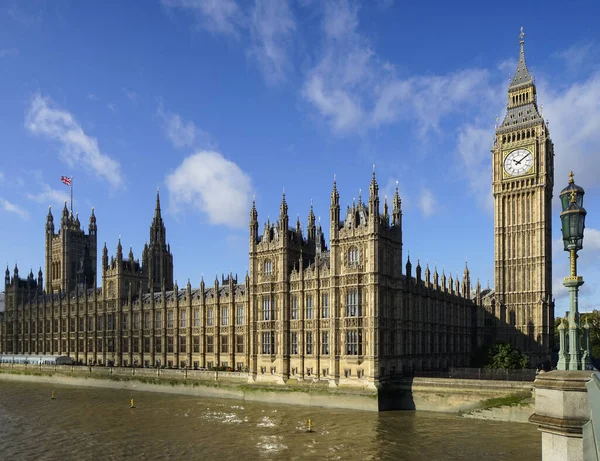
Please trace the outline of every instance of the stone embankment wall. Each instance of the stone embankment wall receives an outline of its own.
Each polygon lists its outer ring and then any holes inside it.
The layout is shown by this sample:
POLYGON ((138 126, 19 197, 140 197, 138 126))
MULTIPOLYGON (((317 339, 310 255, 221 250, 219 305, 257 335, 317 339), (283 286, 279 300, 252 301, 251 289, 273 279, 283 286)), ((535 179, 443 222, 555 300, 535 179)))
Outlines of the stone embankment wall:
POLYGON ((469 411, 483 408, 495 399, 499 406, 503 399, 519 400, 532 397, 533 383, 516 381, 480 380, 436 378, 407 378, 393 385, 389 391, 382 389, 382 393, 386 398, 381 403, 395 409, 410 409, 452 413, 469 411), (390 394, 388 399, 386 393, 390 394))
POLYGON ((530 397, 532 384, 523 382, 489 381, 434 378, 413 378, 382 386, 379 390, 362 388, 331 387, 328 381, 289 381, 284 385, 254 383, 247 372, 220 372, 191 370, 72 366, 26 365, 13 365, 1 364, 0 369, 0 379, 71 385, 115 388, 142 391, 174 393, 214 398, 229 398, 249 401, 372 411, 391 410, 419 410, 457 413, 486 407, 486 403, 493 399, 513 398, 518 395, 522 398, 530 397))

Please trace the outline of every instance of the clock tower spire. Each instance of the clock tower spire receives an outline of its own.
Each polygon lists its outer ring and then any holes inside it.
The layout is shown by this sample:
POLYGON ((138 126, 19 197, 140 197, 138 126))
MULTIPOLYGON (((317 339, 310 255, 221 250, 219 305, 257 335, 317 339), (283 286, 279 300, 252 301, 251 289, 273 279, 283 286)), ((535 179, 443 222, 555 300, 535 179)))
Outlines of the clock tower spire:
POLYGON ((521 28, 519 58, 514 76, 509 84, 507 110, 503 121, 496 129, 492 152, 495 246, 495 298, 496 336, 498 340, 508 341, 528 355, 533 366, 549 361, 552 344, 554 312, 552 289, 551 233, 552 227, 551 210, 554 176, 554 149, 547 126, 538 110, 536 85, 525 60, 523 27, 521 28))

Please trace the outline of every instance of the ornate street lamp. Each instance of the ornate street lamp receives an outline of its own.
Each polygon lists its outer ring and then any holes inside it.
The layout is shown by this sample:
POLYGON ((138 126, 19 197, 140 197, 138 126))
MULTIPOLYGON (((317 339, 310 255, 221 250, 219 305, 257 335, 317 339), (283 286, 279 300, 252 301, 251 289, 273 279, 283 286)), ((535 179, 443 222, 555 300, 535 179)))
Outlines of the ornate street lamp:
MULTIPOLYGON (((583 206, 584 189, 574 183, 574 175, 571 171, 568 186, 562 190, 559 196, 563 210, 560 216, 562 227, 564 250, 569 252, 570 264, 570 276, 565 277, 563 284, 569 289, 570 297, 570 307, 568 321, 568 345, 565 340, 566 329, 563 321, 559 327, 560 345, 558 370, 584 370, 591 365, 588 347, 589 338, 584 338, 586 349, 584 353, 581 346, 578 306, 578 289, 584 282, 582 277, 577 275, 577 251, 582 250, 586 211, 583 206)), ((589 327, 583 331, 587 337, 589 333, 589 327)))

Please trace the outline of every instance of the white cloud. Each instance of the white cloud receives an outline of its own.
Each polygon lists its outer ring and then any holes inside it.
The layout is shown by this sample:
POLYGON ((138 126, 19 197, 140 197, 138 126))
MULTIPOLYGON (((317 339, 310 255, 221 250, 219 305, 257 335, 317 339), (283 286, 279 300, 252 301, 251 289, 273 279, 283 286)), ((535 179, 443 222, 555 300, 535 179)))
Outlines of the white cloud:
POLYGON ((432 130, 437 131, 441 119, 453 113, 464 112, 465 108, 484 104, 493 95, 489 87, 489 72, 484 69, 466 69, 443 75, 421 75, 398 79, 394 66, 377 55, 368 39, 359 31, 358 4, 344 0, 339 0, 326 3, 322 25, 324 40, 316 65, 308 72, 302 91, 303 96, 338 134, 365 130, 401 120, 418 123, 421 136, 432 130))
POLYGON ((588 67, 592 63, 596 62, 594 42, 588 42, 575 44, 564 50, 555 53, 556 56, 564 60, 568 70, 572 72, 577 72, 588 67))
MULTIPOLYGON (((291 67, 291 63, 288 56, 288 49, 292 44, 292 35, 296 28, 294 16, 288 0, 255 0, 253 6, 246 11, 234 0, 162 0, 163 5, 173 9, 178 9, 193 15, 198 26, 213 33, 235 38, 246 44, 246 55, 255 61, 266 82, 270 84, 276 84, 283 80, 291 67)), ((245 1, 242 5, 250 3, 245 1)))
POLYGON ((255 6, 252 12, 250 32, 251 38, 251 44, 248 50, 248 54, 256 59, 266 81, 270 83, 277 83, 283 79, 290 64, 288 57, 287 47, 291 44, 291 36, 296 27, 292 12, 287 0, 256 0, 255 6))
POLYGON ((437 208, 437 203, 432 191, 427 188, 423 188, 420 195, 419 200, 419 206, 424 216, 428 217, 434 214, 437 208))
POLYGON ((489 211, 493 210, 491 159, 490 151, 492 143, 492 133, 489 127, 480 127, 468 124, 459 128, 456 148, 461 160, 462 167, 461 172, 466 178, 472 193, 477 199, 482 207, 489 211))
POLYGON ((99 98, 94 94, 90 93, 85 97, 88 99, 93 101, 97 101, 99 98))
POLYGON ((4 179, 4 173, 0 171, 0 181, 1 183, 4 179))
POLYGON ((135 91, 125 88, 123 88, 123 91, 128 98, 132 101, 135 101, 137 97, 137 95, 135 91))
POLYGON ((0 198, 0 205, 4 211, 18 215, 21 218, 26 220, 29 219, 29 214, 27 211, 3 198, 0 198))
POLYGON ((6 48, 4 49, 0 49, 0 58, 17 55, 19 53, 18 49, 14 48, 6 48))
POLYGON ((65 191, 51 188, 48 184, 42 183, 40 192, 36 194, 28 194, 28 198, 38 203, 45 204, 53 204, 61 206, 70 199, 70 195, 65 191))
MULTIPOLYGON (((600 274, 597 269, 600 262, 600 230, 594 228, 586 227, 584 235, 583 249, 578 252, 577 265, 577 269, 578 275, 582 275, 585 281, 596 280, 600 274)), ((568 309, 568 303, 569 293, 563 284, 564 277, 568 276, 570 272, 570 265, 568 253, 564 251, 564 245, 560 236, 552 241, 553 279, 552 283, 553 295, 557 301, 556 304, 568 309)), ((596 292, 596 286, 592 283, 586 283, 580 289, 580 311, 584 309, 584 306, 595 305, 597 299, 596 292)), ((561 315, 564 309, 560 309, 557 315, 561 315)))
POLYGON ((176 8, 192 13, 201 27, 213 33, 219 33, 234 36, 238 35, 240 26, 244 23, 245 19, 243 14, 237 3, 233 0, 162 0, 162 4, 167 7, 176 8))
POLYGON ((117 161, 100 151, 97 139, 86 134, 70 112, 57 107, 53 101, 49 98, 36 94, 33 98, 25 118, 25 126, 31 133, 59 141, 62 147, 61 152, 61 157, 66 164, 70 166, 81 165, 108 181, 113 187, 117 188, 121 186, 123 182, 121 167, 117 161))
POLYGON ((108 105, 107 103, 107 108, 112 112, 116 112, 116 106, 114 104, 110 103, 108 105))
POLYGON ((199 151, 184 160, 166 179, 166 184, 170 194, 170 207, 177 214, 185 205, 204 213, 211 224, 223 225, 235 228, 247 226, 252 190, 251 178, 236 164, 228 160, 219 153, 212 151, 199 151))
MULTIPOLYGON (((14 20, 18 22, 27 27, 33 26, 42 22, 43 15, 41 9, 35 12, 27 11, 18 7, 15 2, 7 11, 8 15, 14 20)), ((28 10, 36 5, 34 4, 28 5, 23 3, 19 5, 26 5, 28 10)))
POLYGON ((162 102, 157 109, 157 113, 163 121, 163 129, 166 136, 176 148, 195 147, 212 147, 212 142, 209 134, 196 126, 193 121, 186 121, 178 114, 163 110, 162 102))
MULTIPOLYGON (((540 98, 544 107, 543 111, 550 123, 549 130, 555 145, 555 183, 559 192, 568 182, 568 174, 572 169, 575 174, 575 181, 586 189, 597 184, 597 179, 600 174, 600 118, 600 71, 583 81, 574 83, 570 86, 554 89, 545 83, 541 85, 540 98)), ((558 205, 558 193, 555 193, 555 205, 558 205)))

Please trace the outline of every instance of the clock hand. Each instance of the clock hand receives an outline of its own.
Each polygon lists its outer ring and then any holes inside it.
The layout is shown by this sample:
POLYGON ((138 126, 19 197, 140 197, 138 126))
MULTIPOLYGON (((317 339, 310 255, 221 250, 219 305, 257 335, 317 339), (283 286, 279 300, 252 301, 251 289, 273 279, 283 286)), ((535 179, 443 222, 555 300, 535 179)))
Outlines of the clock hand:
POLYGON ((531 154, 527 154, 523 156, 519 161, 515 161, 515 164, 519 164, 526 158, 531 154))

